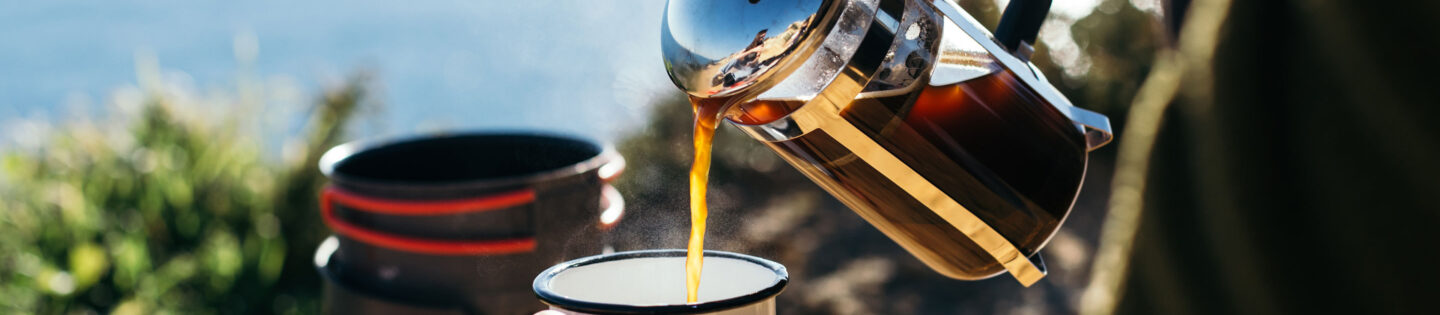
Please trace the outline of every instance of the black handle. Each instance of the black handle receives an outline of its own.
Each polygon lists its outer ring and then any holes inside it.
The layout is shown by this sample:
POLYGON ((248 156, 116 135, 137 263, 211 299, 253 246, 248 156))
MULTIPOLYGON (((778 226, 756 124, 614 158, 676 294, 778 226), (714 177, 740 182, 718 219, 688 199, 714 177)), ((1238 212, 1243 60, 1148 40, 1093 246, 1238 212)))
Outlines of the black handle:
POLYGON ((1001 44, 1011 51, 1016 51, 1022 42, 1034 44, 1039 30, 1047 15, 1053 0, 1011 0, 1003 13, 994 35, 1001 44))

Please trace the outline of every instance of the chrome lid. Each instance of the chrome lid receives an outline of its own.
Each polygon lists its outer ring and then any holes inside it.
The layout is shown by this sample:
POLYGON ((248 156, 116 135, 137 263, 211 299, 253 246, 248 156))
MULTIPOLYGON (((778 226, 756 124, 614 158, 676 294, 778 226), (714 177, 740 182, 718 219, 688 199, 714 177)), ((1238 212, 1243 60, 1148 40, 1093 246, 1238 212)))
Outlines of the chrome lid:
POLYGON ((782 75, 796 67, 813 50, 814 34, 826 24, 833 7, 831 0, 669 0, 662 21, 662 53, 666 68, 673 83, 691 95, 702 97, 726 96, 756 85, 777 74, 782 75))

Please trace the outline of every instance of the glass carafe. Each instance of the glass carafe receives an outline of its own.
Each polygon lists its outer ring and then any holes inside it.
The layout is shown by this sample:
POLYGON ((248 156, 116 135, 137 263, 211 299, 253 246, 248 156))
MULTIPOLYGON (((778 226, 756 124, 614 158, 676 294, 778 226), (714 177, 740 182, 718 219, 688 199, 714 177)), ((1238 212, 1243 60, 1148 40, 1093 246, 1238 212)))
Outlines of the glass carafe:
POLYGON ((723 113, 730 122, 767 146, 931 268, 948 277, 968 280, 989 278, 1007 271, 1027 287, 1045 276, 1044 265, 1037 254, 1067 217, 1084 177, 1088 152, 1111 140, 1107 118, 1073 106, 1027 61, 1030 45, 1049 5, 1048 1, 1013 0, 1001 22, 999 39, 950 1, 878 0, 755 1, 741 2, 672 0, 668 5, 662 39, 667 69, 675 83, 695 97, 728 97, 737 99, 723 113), (742 34, 755 34, 747 44, 742 34))

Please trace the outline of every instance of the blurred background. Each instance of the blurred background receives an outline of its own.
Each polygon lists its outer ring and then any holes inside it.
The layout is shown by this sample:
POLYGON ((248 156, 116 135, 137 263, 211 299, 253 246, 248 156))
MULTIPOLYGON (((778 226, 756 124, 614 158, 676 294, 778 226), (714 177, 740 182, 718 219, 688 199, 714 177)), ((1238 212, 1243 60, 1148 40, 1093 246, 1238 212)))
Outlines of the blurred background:
MULTIPOLYGON (((688 228, 685 180, 691 157, 689 105, 666 77, 659 55, 659 21, 664 2, 440 1, 414 3, 351 1, 204 3, 176 1, 0 1, 0 254, 0 313, 74 314, 225 313, 317 313, 321 282, 309 259, 327 230, 315 213, 316 191, 325 181, 315 167, 320 152, 348 140, 474 129, 544 129, 592 136, 615 144, 631 163, 619 184, 630 211, 617 230, 617 249, 683 248, 688 228)), ((1094 151, 1084 189, 1068 222, 1045 250, 1051 276, 1028 290, 1006 276, 972 282, 947 279, 924 266, 756 142, 729 127, 722 127, 715 148, 708 248, 749 253, 779 261, 789 268, 793 281, 778 303, 782 314, 1038 314, 1075 312, 1087 281, 1104 214, 1115 153, 1113 146, 1094 151)), ((1161 5, 1150 0, 1056 0, 1034 61, 1076 105, 1105 113, 1119 128, 1164 36, 1161 5)), ((1005 0, 958 1, 992 30, 1005 0)))

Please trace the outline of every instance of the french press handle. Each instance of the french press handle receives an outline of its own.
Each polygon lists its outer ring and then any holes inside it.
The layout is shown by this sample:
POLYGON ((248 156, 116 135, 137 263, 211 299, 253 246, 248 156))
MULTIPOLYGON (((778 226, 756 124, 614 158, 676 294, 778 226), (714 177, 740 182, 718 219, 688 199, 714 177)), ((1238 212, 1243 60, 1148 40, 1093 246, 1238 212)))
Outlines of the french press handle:
POLYGON ((1033 45, 1036 41, 1037 34, 1047 15, 1053 0, 1011 0, 1003 13, 994 33, 996 40, 1009 51, 1015 52, 1022 48, 1022 45, 1033 45))

